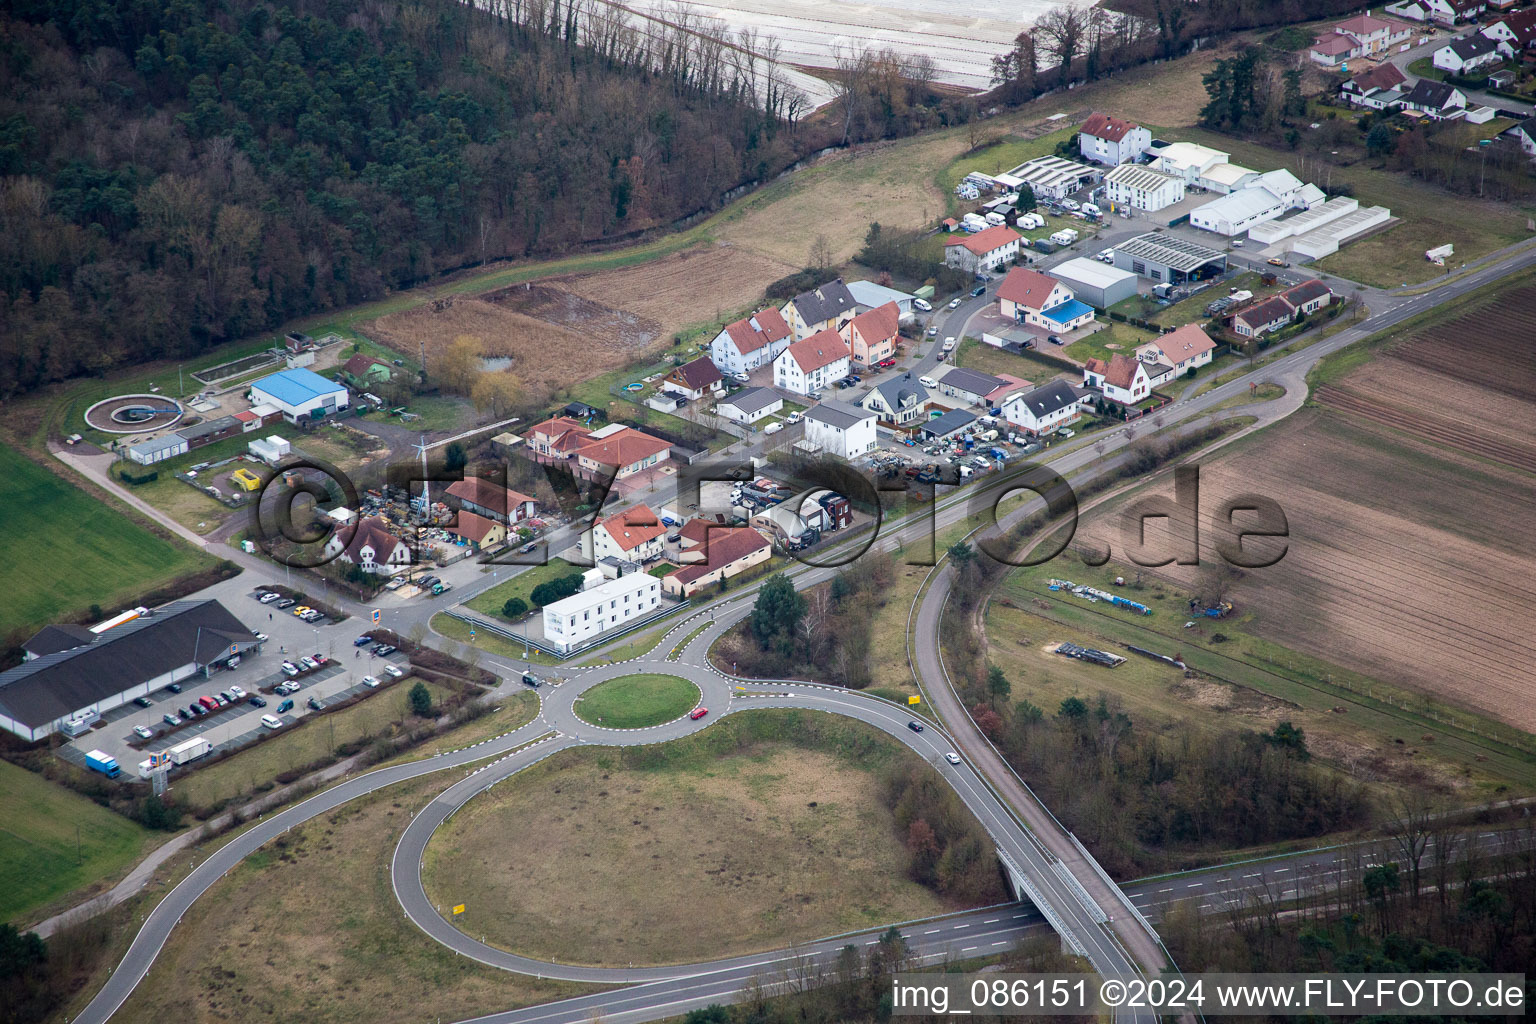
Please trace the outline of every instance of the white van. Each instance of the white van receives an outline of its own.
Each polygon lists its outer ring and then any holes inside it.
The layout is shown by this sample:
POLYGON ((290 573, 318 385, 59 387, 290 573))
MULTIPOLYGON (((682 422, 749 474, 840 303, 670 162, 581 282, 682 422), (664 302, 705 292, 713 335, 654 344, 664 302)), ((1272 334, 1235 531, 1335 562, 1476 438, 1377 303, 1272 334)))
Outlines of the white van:
POLYGON ((1081 207, 1081 212, 1090 216, 1096 217, 1101 215, 1101 210, 1095 203, 1084 203, 1081 207))
POLYGON ((283 722, 275 716, 270 714, 266 714, 261 717, 261 724, 267 728, 275 730, 282 728, 283 722))
POLYGON ((769 435, 774 434, 782 430, 784 426, 782 422, 775 422, 767 425, 764 429, 765 435, 769 435))
POLYGON ((919 379, 919 383, 926 388, 934 389, 938 387, 938 382, 930 376, 921 376, 919 379))

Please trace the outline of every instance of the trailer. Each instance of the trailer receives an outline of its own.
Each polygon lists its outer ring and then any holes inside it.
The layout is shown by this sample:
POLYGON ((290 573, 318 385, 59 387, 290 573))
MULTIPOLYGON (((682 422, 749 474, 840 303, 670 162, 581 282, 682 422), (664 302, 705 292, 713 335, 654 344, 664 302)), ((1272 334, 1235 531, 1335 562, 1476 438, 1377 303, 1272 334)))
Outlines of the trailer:
POLYGON ((171 762, 176 765, 184 765, 207 754, 212 750, 212 745, 206 738, 196 737, 171 748, 168 752, 171 762))
POLYGON ((91 770, 99 772, 111 779, 115 779, 121 774, 121 770, 114 757, 100 750, 92 750, 85 755, 87 767, 91 770))
POLYGON ((1057 644, 1056 653, 1069 657, 1108 667, 1117 667, 1125 662, 1125 658, 1103 651, 1084 647, 1067 642, 1057 644))

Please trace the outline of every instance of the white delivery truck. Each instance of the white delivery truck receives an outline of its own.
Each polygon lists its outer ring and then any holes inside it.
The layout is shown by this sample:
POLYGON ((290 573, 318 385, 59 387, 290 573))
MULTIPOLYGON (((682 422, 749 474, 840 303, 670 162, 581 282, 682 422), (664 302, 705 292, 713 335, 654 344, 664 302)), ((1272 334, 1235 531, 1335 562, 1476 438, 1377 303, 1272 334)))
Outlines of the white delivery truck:
POLYGON ((171 748, 168 753, 172 763, 178 765, 186 764, 209 753, 213 747, 206 738, 196 737, 171 748))

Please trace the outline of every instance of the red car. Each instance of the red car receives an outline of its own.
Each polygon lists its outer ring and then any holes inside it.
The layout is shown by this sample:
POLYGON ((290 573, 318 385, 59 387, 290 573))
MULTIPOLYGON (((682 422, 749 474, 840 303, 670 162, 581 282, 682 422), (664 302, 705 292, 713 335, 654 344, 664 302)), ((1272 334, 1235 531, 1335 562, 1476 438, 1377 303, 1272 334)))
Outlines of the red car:
POLYGON ((203 696, 198 699, 198 703, 210 711, 216 710, 219 706, 216 700, 209 696, 203 696))
POLYGON ((880 361, 876 364, 878 368, 884 369, 888 369, 896 366, 896 360, 888 358, 880 361))
POLYGON ((699 707, 690 713, 689 718, 693 720, 697 720, 702 718, 708 713, 708 709, 705 707, 699 707))
POLYGON ((329 659, 328 659, 323 655, 318 653, 312 654, 312 658, 316 663, 318 665, 323 665, 327 663, 329 659))

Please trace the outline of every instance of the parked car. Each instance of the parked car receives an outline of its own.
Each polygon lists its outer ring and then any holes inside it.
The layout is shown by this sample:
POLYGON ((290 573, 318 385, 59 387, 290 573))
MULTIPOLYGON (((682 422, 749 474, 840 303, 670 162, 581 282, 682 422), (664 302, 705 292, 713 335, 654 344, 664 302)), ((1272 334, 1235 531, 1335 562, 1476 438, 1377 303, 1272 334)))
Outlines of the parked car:
POLYGON ((212 699, 216 702, 216 706, 220 708, 228 706, 231 702, 227 695, 223 693, 213 695, 212 699))
POLYGON ((287 609, 296 604, 296 600, 284 598, 275 603, 275 607, 279 609, 287 609))
POLYGON ((750 382, 749 374, 737 372, 729 375, 732 380, 742 384, 749 384, 750 382))
POLYGON ((1267 260, 1268 265, 1285 268, 1290 264, 1281 259, 1276 257, 1272 257, 1267 260))
POLYGON ((199 703, 195 703, 188 706, 186 710, 194 717, 205 715, 208 711, 199 703))
POLYGON ((267 706, 268 702, 263 698, 259 696, 253 696, 248 699, 248 704, 253 707, 262 708, 267 706))
POLYGON ((793 425, 799 423, 803 417, 801 412, 796 411, 789 414, 789 415, 786 419, 786 424, 793 425))
POLYGON ((134 699, 133 703, 141 707, 146 708, 153 706, 153 701, 146 696, 141 696, 134 699))
MULTIPOLYGON (((783 429, 784 424, 780 422, 774 422, 764 426, 764 435, 770 435, 775 434, 783 429)), ((840 381, 838 386, 842 386, 840 381)))
POLYGON ((234 702, 235 698, 231 692, 227 691, 222 691, 216 695, 216 699, 220 700, 222 705, 226 705, 234 702))
POLYGON ((396 651, 398 647, 385 643, 376 646, 373 650, 374 654, 381 657, 388 656, 396 651))
POLYGON ((934 378, 927 376, 922 376, 919 381, 921 385, 927 388, 938 388, 938 382, 934 378))
POLYGON ((269 638, 267 634, 260 632, 255 632, 253 635, 257 641, 263 643, 267 642, 269 638))
POLYGON ((277 593, 268 591, 264 591, 259 594, 258 599, 262 604, 269 604, 281 600, 281 595, 277 593))
POLYGON ((690 713, 689 718, 692 720, 699 720, 709 713, 707 707, 699 707, 690 713))
POLYGON ((912 303, 913 307, 920 311, 927 312, 932 311, 932 305, 922 298, 914 298, 912 303))
POLYGON ((897 361, 891 357, 877 362, 876 367, 880 369, 889 369, 894 367, 897 365, 897 361))
POLYGON ((380 680, 376 677, 372 675, 365 675, 361 681, 364 686, 370 688, 377 688, 380 684, 380 680))
POLYGON ((353 642, 353 647, 361 647, 373 643, 373 638, 369 635, 363 635, 356 638, 353 642))
POLYGON ((178 726, 183 719, 179 714, 174 714, 168 713, 163 716, 163 721, 170 726, 178 726))
POLYGON ((177 694, 181 693, 183 688, 181 684, 173 682, 166 687, 167 691, 173 694, 177 694))
POLYGON ((323 705, 317 697, 312 696, 306 702, 307 706, 312 710, 318 711, 323 710, 323 705))
POLYGON ((970 293, 971 297, 979 297, 985 295, 986 291, 986 284, 981 284, 972 289, 970 293))
POLYGON ((152 730, 142 725, 138 725, 133 728, 133 732, 142 739, 148 739, 152 738, 153 734, 152 730))
POLYGON ((291 710, 295 703, 290 699, 286 699, 278 704, 276 710, 280 714, 285 713, 291 710))
POLYGON ((301 658, 299 663, 306 671, 313 670, 318 667, 317 663, 310 657, 306 656, 301 658))
POLYGON ((405 670, 395 665, 391 664, 385 666, 384 671, 393 678, 401 678, 406 674, 405 670))
POLYGON ((305 621, 312 624, 324 618, 324 615, 318 611, 312 609, 299 616, 305 621))
POLYGON ((316 665, 323 665, 328 663, 329 659, 321 653, 316 653, 311 656, 316 665))
POLYGON ((283 722, 278 717, 269 714, 261 716, 261 724, 268 729, 276 730, 283 727, 283 722))
POLYGON ((291 662, 286 661, 281 664, 281 669, 284 674, 290 678, 297 676, 300 671, 298 666, 291 662))
POLYGON ((938 332, 938 326, 929 326, 925 334, 929 337, 933 337, 937 336, 938 332))
POLYGON ((958 308, 961 304, 963 300, 961 297, 957 297, 948 304, 948 308, 952 310, 958 308))
POLYGON ((235 700, 240 700, 245 698, 248 694, 239 686, 230 686, 228 690, 229 695, 235 700))

